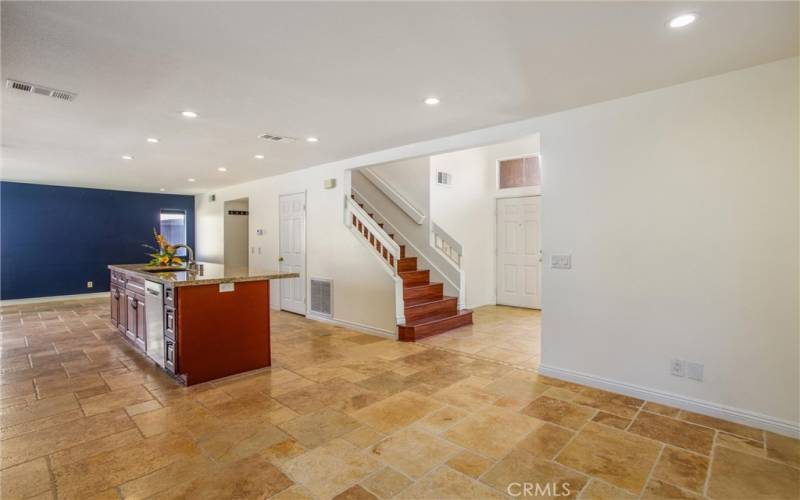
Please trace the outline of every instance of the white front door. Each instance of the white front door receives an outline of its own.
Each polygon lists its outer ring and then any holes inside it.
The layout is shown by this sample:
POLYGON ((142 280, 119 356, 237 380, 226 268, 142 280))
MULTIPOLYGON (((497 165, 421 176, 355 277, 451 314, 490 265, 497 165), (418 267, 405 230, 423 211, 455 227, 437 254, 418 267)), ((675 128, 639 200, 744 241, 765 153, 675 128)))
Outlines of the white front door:
POLYGON ((305 240, 306 232, 305 228, 306 200, 305 193, 298 193, 279 196, 279 232, 280 250, 279 259, 281 272, 293 272, 301 274, 299 278, 285 279, 279 280, 281 289, 280 298, 280 309, 305 315, 306 311, 306 298, 305 285, 306 281, 305 264, 305 240))
POLYGON ((540 196, 497 199, 497 304, 539 309, 541 305, 540 291, 541 285, 541 275, 540 208, 540 196))

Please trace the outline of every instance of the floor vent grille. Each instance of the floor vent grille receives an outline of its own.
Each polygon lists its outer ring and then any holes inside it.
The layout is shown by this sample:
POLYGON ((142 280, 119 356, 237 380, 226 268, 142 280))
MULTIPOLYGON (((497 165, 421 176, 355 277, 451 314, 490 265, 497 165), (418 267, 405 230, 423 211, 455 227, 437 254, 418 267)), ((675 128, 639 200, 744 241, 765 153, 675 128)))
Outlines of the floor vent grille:
POLYGON ((332 280, 313 278, 310 281, 311 312, 317 315, 329 317, 332 317, 332 280))

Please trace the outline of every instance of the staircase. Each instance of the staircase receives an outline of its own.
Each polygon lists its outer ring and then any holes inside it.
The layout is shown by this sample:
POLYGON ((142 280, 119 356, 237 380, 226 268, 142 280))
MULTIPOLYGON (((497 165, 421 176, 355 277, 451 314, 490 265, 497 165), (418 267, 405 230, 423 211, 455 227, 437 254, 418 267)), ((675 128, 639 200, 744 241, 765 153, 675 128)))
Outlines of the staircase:
MULTIPOLYGON (((457 297, 445 296, 443 282, 430 282, 430 270, 418 268, 418 257, 406 256, 406 246, 399 243, 399 254, 396 264, 397 275, 402 279, 403 308, 405 321, 398 325, 398 340, 411 342, 438 334, 463 326, 472 324, 472 311, 465 309, 459 310, 457 297)), ((390 266, 395 267, 394 257, 367 227, 353 215, 352 224, 359 232, 390 266)), ((379 223, 363 204, 356 200, 355 195, 350 196, 377 225, 393 243, 395 234, 385 233, 384 223, 379 223)))

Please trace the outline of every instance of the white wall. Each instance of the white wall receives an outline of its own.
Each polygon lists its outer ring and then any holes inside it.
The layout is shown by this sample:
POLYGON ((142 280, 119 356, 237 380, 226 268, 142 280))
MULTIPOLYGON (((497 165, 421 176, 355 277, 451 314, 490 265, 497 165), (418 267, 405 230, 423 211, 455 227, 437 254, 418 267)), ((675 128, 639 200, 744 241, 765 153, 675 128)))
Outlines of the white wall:
MULTIPOLYGON (((370 251, 345 231, 341 221, 341 190, 321 191, 322 178, 341 175, 342 169, 481 146, 540 132, 543 175, 543 236, 545 254, 572 253, 573 270, 543 270, 543 365, 564 374, 579 372, 628 392, 641 387, 657 395, 678 395, 683 403, 706 402, 705 411, 720 413, 729 407, 741 418, 785 431, 797 430, 800 410, 799 258, 798 149, 798 59, 794 58, 557 114, 387 150, 218 191, 227 198, 251 197, 251 232, 261 224, 269 229, 262 245, 276 255, 277 194, 285 190, 309 189, 309 274, 329 273, 344 283, 346 293, 337 292, 336 300, 350 299, 341 316, 368 324, 391 324, 393 299, 390 279, 379 268, 363 268, 370 251), (704 383, 669 376, 669 359, 675 357, 705 363, 704 383)), ((219 256, 218 206, 210 207, 205 196, 197 197, 197 231, 200 256, 219 256)))
POLYGON ((494 145, 430 156, 431 220, 441 227, 461 244, 464 252, 462 263, 466 278, 466 306, 470 308, 496 303, 496 258, 495 254, 496 238, 496 199, 500 197, 515 197, 536 195, 540 193, 540 187, 514 188, 499 190, 497 186, 496 167, 498 160, 539 153, 539 134, 534 134, 519 139, 494 145), (439 170, 452 174, 453 184, 446 186, 438 185, 436 175, 439 170))
POLYGON ((247 268, 249 264, 249 248, 248 243, 249 229, 248 216, 244 215, 231 215, 227 211, 247 211, 249 207, 248 199, 224 201, 224 213, 223 217, 224 225, 223 233, 224 239, 224 243, 223 260, 226 267, 231 268, 247 268))

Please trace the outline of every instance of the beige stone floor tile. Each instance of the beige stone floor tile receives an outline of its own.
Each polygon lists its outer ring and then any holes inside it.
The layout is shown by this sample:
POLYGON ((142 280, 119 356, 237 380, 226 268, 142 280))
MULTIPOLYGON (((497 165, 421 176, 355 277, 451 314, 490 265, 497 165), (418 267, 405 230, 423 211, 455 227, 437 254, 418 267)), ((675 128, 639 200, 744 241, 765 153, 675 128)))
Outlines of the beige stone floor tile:
POLYGON ((50 491, 51 487, 50 475, 48 466, 44 458, 40 458, 35 460, 4 469, 0 473, 0 497, 4 500, 12 500, 29 498, 50 491))
POLYGON ((405 427, 424 417, 443 406, 441 403, 427 397, 419 395, 409 391, 404 391, 373 404, 353 414, 354 418, 384 433, 391 433, 398 429, 405 427))
POLYGON ((33 401, 25 406, 15 406, 3 408, 0 412, 0 422, 3 427, 13 426, 18 424, 67 412, 78 407, 78 403, 75 397, 71 393, 33 401))
POLYGON ((578 392, 572 401, 574 403, 590 407, 628 419, 633 418, 644 402, 638 399, 593 388, 585 387, 578 392))
POLYGON ((415 428, 404 428, 372 446, 371 453, 387 464, 415 480, 446 461, 460 450, 458 447, 431 434, 415 428))
POLYGON ((399 393, 420 383, 392 371, 388 371, 383 373, 367 378, 358 382, 358 385, 369 390, 384 393, 388 395, 399 393))
POLYGON ((202 455, 179 459, 164 467, 124 483, 118 487, 122 498, 128 500, 149 498, 159 493, 167 491, 178 483, 188 482, 202 475, 211 473, 214 463, 208 458, 202 455))
POLYGON ((475 355, 502 362, 513 364, 527 360, 530 355, 516 351, 492 346, 494 347, 488 347, 474 353, 475 355))
POLYGON ((522 413, 529 416, 554 423, 561 426, 573 429, 578 429, 596 414, 596 410, 545 396, 541 396, 522 409, 522 413))
POLYGON ((283 464, 282 468, 294 481, 303 485, 316 496, 322 498, 330 498, 359 482, 367 476, 381 468, 380 461, 369 452, 360 450, 348 442, 341 439, 335 439, 330 442, 292 459, 283 464))
POLYGON ((491 384, 484 388, 498 396, 522 400, 534 400, 551 388, 547 385, 513 376, 508 375, 498 379, 491 384))
POLYGON ((592 479, 589 483, 581 492, 578 498, 581 500, 633 500, 637 498, 636 496, 621 489, 604 482, 597 479, 592 479))
POLYGON ((512 496, 534 496, 538 498, 576 498, 580 491, 589 480, 585 475, 548 460, 533 456, 521 450, 514 450, 493 466, 480 480, 491 485, 499 491, 507 493, 512 496), (525 490, 525 484, 534 486, 532 490, 525 490), (536 484, 540 489, 536 491, 536 484))
POLYGON ((283 423, 278 426, 292 436, 304 446, 310 448, 318 446, 330 440, 348 433, 359 427, 359 423, 348 415, 326 408, 315 413, 301 416, 283 423))
POLYGON ((737 435, 758 441, 764 441, 764 431, 736 423, 696 413, 685 411, 680 411, 679 418, 685 421, 737 435))
POLYGON ((784 436, 770 432, 766 432, 766 451, 769 458, 783 462, 794 467, 800 468, 800 440, 784 436))
POLYGON ((152 400, 141 403, 139 403, 125 407, 125 410, 129 416, 133 416, 162 408, 162 405, 156 399, 152 399, 152 400))
POLYGON ((262 457, 254 455, 214 469, 200 476, 193 480, 179 485, 153 497, 161 499, 221 500, 225 499, 236 500, 248 498, 266 498, 278 493, 292 486, 293 482, 279 469, 262 457))
POLYGON ((709 458, 680 449, 667 446, 663 451, 652 474, 653 478, 666 482, 687 490, 702 494, 708 472, 709 458))
POLYGON ((497 395, 481 388, 469 384, 470 377, 438 391, 430 396, 432 398, 447 404, 463 408, 469 411, 474 411, 480 408, 491 404, 498 399, 497 395))
POLYGON ((277 464, 281 464, 306 452, 306 448, 292 438, 288 438, 260 450, 258 453, 271 462, 277 464))
POLYGON ((131 429, 84 442, 75 446, 54 453, 49 456, 50 463, 52 467, 63 467, 67 465, 93 456, 102 453, 124 447, 131 446, 141 443, 144 439, 139 431, 132 427, 131 429))
POLYGON ((751 440, 743 437, 730 434, 721 431, 716 433, 715 445, 733 449, 741 452, 763 457, 767 457, 767 451, 763 442, 751 440))
POLYGON ((192 401, 185 401, 180 404, 176 404, 136 415, 131 418, 145 437, 148 437, 167 432, 187 432, 194 436, 199 436, 222 425, 207 409, 192 401))
POLYGON ((117 409, 123 409, 128 406, 146 402, 152 400, 153 396, 142 386, 134 386, 80 400, 80 404, 85 414, 89 416, 117 409))
POLYGON ((451 427, 457 422, 469 414, 465 409, 452 406, 447 406, 432 413, 415 424, 417 426, 430 432, 438 434, 443 432, 451 427))
POLYGON ((0 427, 0 440, 3 440, 55 426, 79 419, 84 418, 84 414, 80 408, 77 408, 63 413, 59 413, 48 417, 28 421, 24 421, 14 425, 0 427))
POLYGON ((68 378, 65 372, 61 374, 35 378, 36 390, 40 398, 48 398, 93 388, 106 386, 105 380, 98 373, 89 373, 68 378))
POLYGON ((446 462, 449 467, 464 474, 473 478, 477 478, 487 470, 493 464, 493 460, 465 450, 454 456, 446 462))
POLYGON ((643 407, 643 410, 658 414, 665 416, 676 417, 678 416, 681 410, 680 409, 657 403, 651 402, 646 402, 643 407))
POLYGON ((227 424, 200 438, 198 444, 205 454, 218 462, 228 462, 240 459, 281 442, 285 441, 288 437, 280 428, 267 423, 261 423, 255 424, 248 422, 233 424, 227 424))
POLYGON ((566 429, 547 422, 543 422, 516 445, 516 448, 520 449, 532 455, 546 459, 553 459, 564 447, 568 442, 574 436, 575 432, 566 429))
POLYGON ((441 500, 486 500, 501 499, 506 497, 489 487, 469 477, 446 466, 442 466, 398 494, 395 498, 402 500, 430 500, 434 499, 441 500))
POLYGON ((366 489, 377 496, 382 499, 388 499, 393 497, 408 486, 412 481, 404 475, 389 467, 386 467, 379 470, 370 476, 363 480, 360 484, 366 489))
POLYGON ((371 446, 386 437, 386 435, 368 426, 362 426, 342 436, 342 438, 357 447, 362 449, 371 446))
POLYGON ((596 477, 637 495, 645 485, 646 480, 657 458, 662 445, 636 435, 591 422, 586 424, 578 434, 560 453, 556 458, 557 462, 589 475, 596 477))
POLYGON ((362 487, 358 485, 356 485, 349 488, 343 492, 335 496, 333 500, 375 500, 379 498, 373 494, 362 487))
POLYGON ((800 487, 800 470, 783 464, 723 447, 715 447, 707 493, 710 498, 731 499, 780 498, 785 499, 797 498, 800 487))
POLYGON ((685 499, 690 500, 701 499, 702 496, 682 489, 669 483, 656 479, 651 479, 648 483, 641 497, 642 499, 655 500, 678 500, 685 499))
POLYGON ((636 418, 629 428, 630 432, 709 456, 714 438, 714 431, 710 429, 679 420, 643 411, 636 418))
POLYGON ((4 440, 0 449, 0 462, 4 468, 19 464, 44 455, 60 451, 79 444, 133 428, 134 424, 123 410, 119 410, 73 420, 4 440))
POLYGON ((109 489, 164 467, 177 460, 199 455, 200 451, 191 440, 184 436, 172 434, 164 434, 143 441, 137 444, 111 450, 56 467, 53 472, 60 497, 73 498, 83 497, 109 489))
POLYGON ((271 497, 270 496, 270 500, 315 500, 311 492, 306 488, 299 485, 295 485, 291 487, 271 497))
POLYGON ((541 425, 541 421, 516 412, 495 407, 487 407, 461 420, 443 434, 445 438, 463 447, 474 451, 487 457, 500 458, 510 450, 533 430, 541 425))
POLYGON ((607 413, 602 411, 598 411, 598 412, 592 419, 592 421, 620 429, 625 429, 631 424, 631 419, 623 418, 613 414, 607 413))

